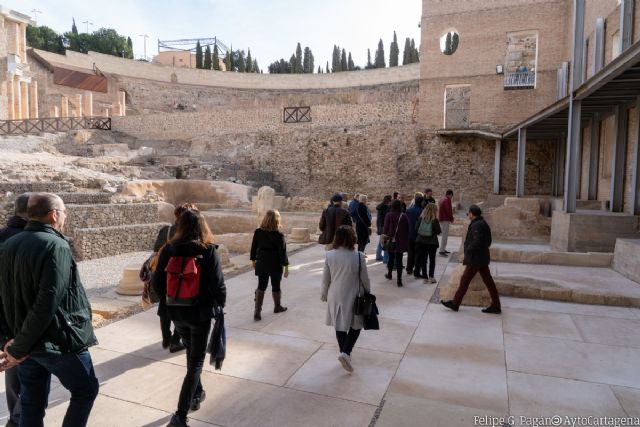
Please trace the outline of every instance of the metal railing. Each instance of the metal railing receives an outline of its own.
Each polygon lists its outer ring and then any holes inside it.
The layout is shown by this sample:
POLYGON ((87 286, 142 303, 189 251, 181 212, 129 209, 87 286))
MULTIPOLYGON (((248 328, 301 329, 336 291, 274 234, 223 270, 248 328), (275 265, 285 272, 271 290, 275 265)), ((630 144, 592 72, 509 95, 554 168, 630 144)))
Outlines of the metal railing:
POLYGON ((283 110, 283 123, 300 123, 311 122, 311 107, 285 107, 283 110))
POLYGON ((536 75, 536 71, 526 71, 524 72, 505 72, 504 79, 504 88, 514 89, 535 88, 536 75))
POLYGON ((31 119, 19 120, 8 120, 0 121, 0 135, 7 135, 28 134, 48 132, 63 132, 80 129, 94 129, 111 130, 111 118, 105 117, 89 116, 91 117, 72 117, 31 119))

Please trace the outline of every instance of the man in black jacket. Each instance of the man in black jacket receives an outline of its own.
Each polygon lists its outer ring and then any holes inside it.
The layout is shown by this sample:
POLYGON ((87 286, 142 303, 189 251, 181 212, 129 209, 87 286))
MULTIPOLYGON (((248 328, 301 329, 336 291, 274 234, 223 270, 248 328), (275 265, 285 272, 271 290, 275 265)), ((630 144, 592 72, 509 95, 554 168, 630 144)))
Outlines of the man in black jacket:
MULTIPOLYGON (((390 206, 392 199, 392 195, 385 195, 383 199, 382 203, 378 204, 376 208, 377 214, 376 223, 377 235, 379 236, 383 234, 384 223, 385 215, 389 212, 390 206)), ((379 239, 376 251, 376 261, 382 261, 386 265, 388 262, 388 252, 383 250, 379 239)))
POLYGON ((490 228, 481 215, 481 209, 476 205, 472 205, 469 209, 468 215, 471 222, 469 226, 464 244, 464 258, 463 263, 466 267, 461 279, 459 287, 455 295, 453 300, 441 301, 442 304, 454 311, 458 311, 459 307, 473 277, 479 272, 490 294, 491 298, 491 305, 481 311, 485 313, 490 313, 497 314, 501 313, 501 307, 499 297, 496 286, 489 269, 490 257, 490 253, 489 248, 492 242, 490 228))
POLYGON ((70 403, 64 419, 63 426, 85 427, 99 388, 88 347, 97 344, 92 325, 92 313, 69 244, 61 233, 66 216, 66 209, 62 200, 56 194, 39 193, 30 195, 28 206, 28 222, 23 232, 6 241, 0 251, 0 328, 3 334, 2 339, 3 351, 0 355, 0 371, 17 365, 22 391, 20 398, 22 407, 20 425, 41 426, 48 400, 51 375, 55 375, 63 386, 71 392, 70 403))
MULTIPOLYGON (((20 385, 17 366, 5 371, 5 382, 7 405, 9 416, 7 426, 11 427, 19 425, 21 411, 21 407, 19 398, 20 394, 20 385)), ((8 219, 6 227, 0 229, 0 243, 21 232, 22 232, 27 223, 27 209, 30 193, 23 193, 16 198, 14 204, 14 215, 8 219)))
POLYGON ((331 199, 331 205, 323 211, 319 224, 321 235, 320 235, 317 243, 324 244, 326 250, 331 250, 336 229, 342 225, 352 225, 351 217, 348 211, 342 207, 343 196, 339 193, 336 193, 331 199))

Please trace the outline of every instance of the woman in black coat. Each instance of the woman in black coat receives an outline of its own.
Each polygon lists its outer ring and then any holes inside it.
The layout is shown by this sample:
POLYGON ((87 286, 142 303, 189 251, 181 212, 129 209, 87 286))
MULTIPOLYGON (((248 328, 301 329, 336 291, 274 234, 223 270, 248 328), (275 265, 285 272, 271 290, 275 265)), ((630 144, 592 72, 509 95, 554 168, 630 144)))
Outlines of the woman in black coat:
POLYGON ((360 195, 359 200, 359 204, 357 208, 355 217, 358 251, 364 253, 366 245, 370 242, 369 235, 370 235, 371 219, 371 214, 367 206, 367 195, 360 195))
POLYGON ((269 210, 265 215, 260 227, 254 233, 250 254, 250 258, 253 263, 255 274, 258 278, 258 287, 255 292, 255 301, 254 320, 261 321, 261 311, 265 293, 270 277, 274 304, 274 313, 284 312, 288 308, 281 305, 281 294, 280 283, 283 275, 288 278, 288 260, 284 235, 281 231, 281 218, 278 210, 269 210))

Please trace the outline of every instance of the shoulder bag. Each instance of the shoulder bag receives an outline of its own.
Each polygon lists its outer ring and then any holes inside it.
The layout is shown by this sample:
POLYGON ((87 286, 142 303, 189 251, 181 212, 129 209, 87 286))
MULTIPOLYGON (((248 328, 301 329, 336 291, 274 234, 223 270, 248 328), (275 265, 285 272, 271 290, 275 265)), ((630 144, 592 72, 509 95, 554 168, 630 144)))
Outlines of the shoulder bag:
POLYGON ((361 260, 359 252, 358 255, 358 293, 355 300, 353 309, 354 315, 358 315, 367 316, 371 315, 376 298, 374 295, 367 291, 362 282, 361 277, 361 260), (360 291, 362 288, 362 295, 360 295, 360 291))
POLYGON ((396 238, 400 222, 405 214, 401 213, 400 217, 399 215, 398 221, 393 237, 390 239, 384 240, 386 241, 382 244, 382 248, 386 251, 387 251, 391 252, 395 250, 397 245, 396 238))

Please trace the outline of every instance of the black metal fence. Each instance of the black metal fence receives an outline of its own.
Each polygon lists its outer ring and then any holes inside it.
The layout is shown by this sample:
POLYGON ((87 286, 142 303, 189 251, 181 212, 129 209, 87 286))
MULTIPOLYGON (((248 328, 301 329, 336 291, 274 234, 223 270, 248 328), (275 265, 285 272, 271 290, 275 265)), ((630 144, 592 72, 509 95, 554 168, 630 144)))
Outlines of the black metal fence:
POLYGON ((90 117, 75 117, 53 118, 30 119, 20 120, 10 120, 0 121, 0 135, 30 134, 48 132, 63 132, 80 129, 94 129, 111 130, 111 118, 107 117, 102 117, 92 116, 90 117))

